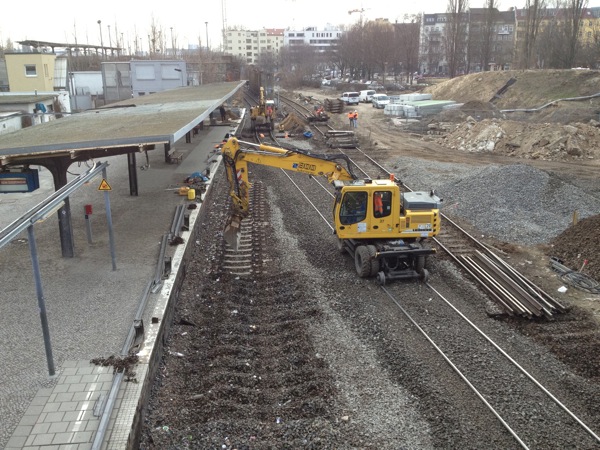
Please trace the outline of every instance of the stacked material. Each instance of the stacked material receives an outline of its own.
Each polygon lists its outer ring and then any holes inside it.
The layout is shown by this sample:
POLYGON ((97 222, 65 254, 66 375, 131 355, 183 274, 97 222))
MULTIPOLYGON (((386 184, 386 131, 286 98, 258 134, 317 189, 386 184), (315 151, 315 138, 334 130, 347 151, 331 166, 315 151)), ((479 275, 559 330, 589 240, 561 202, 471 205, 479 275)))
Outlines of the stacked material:
POLYGON ((353 131, 342 131, 330 130, 326 132, 326 136, 327 144, 329 148, 352 148, 358 146, 358 140, 353 131))
POLYGON ((409 101, 402 103, 391 103, 387 105, 384 110, 384 114, 399 117, 422 117, 434 115, 456 104, 456 102, 448 100, 423 100, 421 101, 409 101))
POLYGON ((336 113, 342 113, 345 105, 343 101, 339 99, 332 99, 326 98, 323 105, 325 110, 329 112, 336 113))

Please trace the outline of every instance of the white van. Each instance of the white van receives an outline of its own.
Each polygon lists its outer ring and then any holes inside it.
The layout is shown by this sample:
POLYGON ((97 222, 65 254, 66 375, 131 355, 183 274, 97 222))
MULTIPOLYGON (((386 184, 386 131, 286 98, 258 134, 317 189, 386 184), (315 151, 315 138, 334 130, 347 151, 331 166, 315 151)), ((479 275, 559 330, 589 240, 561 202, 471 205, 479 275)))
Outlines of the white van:
POLYGON ((373 108, 384 109, 390 102, 390 97, 385 94, 376 94, 372 96, 372 100, 371 100, 373 108))
POLYGON ((371 102, 372 96, 376 94, 376 90, 361 90, 359 93, 359 102, 366 103, 367 103, 371 102))
POLYGON ((359 102, 359 92, 344 92, 340 98, 346 105, 358 104, 359 102))

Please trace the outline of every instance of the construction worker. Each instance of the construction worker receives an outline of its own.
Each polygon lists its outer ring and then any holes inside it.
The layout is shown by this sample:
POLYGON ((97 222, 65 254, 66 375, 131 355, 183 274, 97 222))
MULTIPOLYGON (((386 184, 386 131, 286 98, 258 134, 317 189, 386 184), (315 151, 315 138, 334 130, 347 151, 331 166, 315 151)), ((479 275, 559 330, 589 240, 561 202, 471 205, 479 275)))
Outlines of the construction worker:
POLYGON ((349 111, 347 116, 349 120, 349 124, 351 128, 354 127, 354 113, 351 111, 349 111))
POLYGON ((357 128, 358 113, 356 109, 353 113, 352 123, 354 128, 357 128))
POLYGON ((381 193, 375 191, 373 200, 374 204, 374 213, 375 217, 379 217, 383 216, 383 203, 381 193))

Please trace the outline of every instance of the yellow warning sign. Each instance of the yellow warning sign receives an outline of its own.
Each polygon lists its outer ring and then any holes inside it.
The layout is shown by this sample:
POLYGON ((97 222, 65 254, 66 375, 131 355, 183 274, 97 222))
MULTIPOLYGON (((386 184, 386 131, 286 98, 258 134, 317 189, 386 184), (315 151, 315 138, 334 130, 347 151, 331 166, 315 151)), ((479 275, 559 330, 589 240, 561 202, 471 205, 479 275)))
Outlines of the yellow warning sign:
POLYGON ((98 188, 99 191, 110 191, 111 189, 110 184, 109 186, 108 182, 104 179, 103 178, 98 188))

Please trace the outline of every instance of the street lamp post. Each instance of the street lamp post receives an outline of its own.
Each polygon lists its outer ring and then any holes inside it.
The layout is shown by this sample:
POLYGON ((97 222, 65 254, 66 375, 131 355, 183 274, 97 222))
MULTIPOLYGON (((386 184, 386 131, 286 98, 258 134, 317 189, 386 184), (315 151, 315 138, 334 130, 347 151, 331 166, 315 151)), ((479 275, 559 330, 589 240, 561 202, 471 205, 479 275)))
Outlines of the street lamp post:
POLYGON ((101 20, 98 20, 97 22, 99 26, 100 35, 101 43, 102 54, 104 54, 104 50, 102 34, 101 20))
POLYGON ((171 53, 174 58, 175 53, 174 49, 173 32, 173 27, 170 27, 171 37, 171 53))
POLYGON ((111 33, 111 29, 110 25, 106 26, 108 27, 109 43, 109 47, 111 48, 111 57, 112 55, 112 44, 111 33))
POLYGON ((208 21, 205 22, 206 28, 206 46, 208 52, 209 50, 208 33, 208 21))

